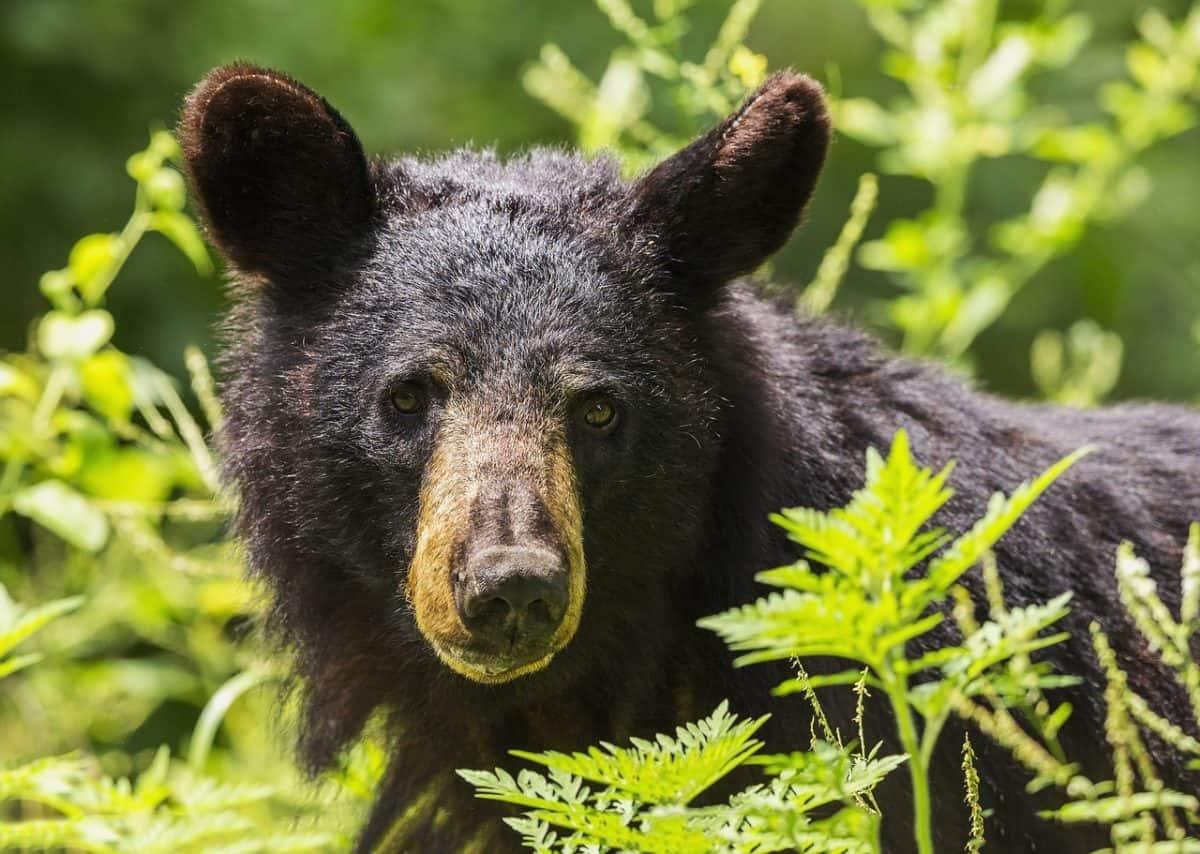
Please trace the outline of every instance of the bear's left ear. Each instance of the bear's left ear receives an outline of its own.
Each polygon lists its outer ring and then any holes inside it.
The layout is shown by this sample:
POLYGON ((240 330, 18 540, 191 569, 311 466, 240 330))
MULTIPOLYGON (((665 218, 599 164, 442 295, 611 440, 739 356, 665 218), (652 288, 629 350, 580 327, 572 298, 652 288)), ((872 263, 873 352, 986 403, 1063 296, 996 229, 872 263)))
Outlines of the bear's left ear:
POLYGON ((830 121, 820 85, 806 76, 781 71, 770 78, 736 111, 715 128, 650 171, 633 185, 633 219, 636 226, 651 228, 661 245, 672 271, 692 284, 719 284, 758 267, 783 246, 797 224, 821 171, 830 137, 830 121))
POLYGON ((179 131, 187 172, 212 238, 223 254, 240 270, 265 276, 272 285, 292 284, 293 279, 320 278, 365 229, 374 208, 368 165, 358 138, 342 117, 319 95, 283 74, 245 64, 236 64, 212 70, 185 101, 179 131))

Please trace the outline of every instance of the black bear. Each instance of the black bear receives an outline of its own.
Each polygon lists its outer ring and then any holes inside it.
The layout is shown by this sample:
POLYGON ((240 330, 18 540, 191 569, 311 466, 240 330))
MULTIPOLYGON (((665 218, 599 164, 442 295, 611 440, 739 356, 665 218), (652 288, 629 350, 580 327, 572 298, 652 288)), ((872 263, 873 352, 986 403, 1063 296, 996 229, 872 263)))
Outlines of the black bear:
MULTIPOLYGON (((997 489, 1007 491, 1082 445, 1096 445, 1005 538, 996 554, 1011 598, 1024 604, 1075 590, 1069 642, 1052 653, 1059 669, 1083 677, 1065 744, 1082 762, 1103 762, 1101 676, 1089 651, 1086 624, 1099 618, 1129 662, 1132 684, 1178 720, 1186 698, 1135 635, 1118 602, 1111 568, 1118 543, 1129 539, 1157 570, 1172 608, 1187 523, 1200 516, 1200 413, 1166 405, 1119 406, 1093 413, 1007 402, 972 390, 936 367, 887 355, 865 335, 763 298, 743 280, 788 240, 818 179, 831 130, 820 86, 796 73, 777 73, 725 121, 637 180, 622 180, 615 162, 542 149, 506 161, 465 150, 430 160, 369 161, 350 126, 324 99, 285 75, 246 64, 214 70, 187 99, 180 128, 190 180, 212 240, 232 268, 235 304, 228 321, 221 445, 253 571, 273 586, 276 623, 296 649, 307 700, 302 750, 312 770, 329 765, 378 708, 387 720, 393 759, 359 843, 361 850, 508 850, 518 840, 452 771, 506 763, 506 749, 568 749, 662 731, 708 712, 726 697, 742 715, 776 711, 765 733, 771 748, 804 747, 809 726, 802 704, 781 707, 768 697, 787 665, 732 669, 728 651, 695 621, 761 594, 752 575, 795 558, 786 540, 765 519, 781 506, 841 506, 864 479, 864 453, 906 428, 918 458, 931 467, 957 458, 956 496, 938 520, 950 530, 965 530, 997 489)), ((1028 777, 995 749, 982 754, 991 839, 1000 850, 1088 850, 1105 840, 1040 820, 1022 788, 1028 777)), ((939 849, 963 844, 962 777, 953 744, 933 773, 939 849)), ((900 773, 881 790, 887 850, 911 848, 909 793, 900 773)), ((1195 786, 1177 759, 1161 754, 1172 783, 1195 786)))

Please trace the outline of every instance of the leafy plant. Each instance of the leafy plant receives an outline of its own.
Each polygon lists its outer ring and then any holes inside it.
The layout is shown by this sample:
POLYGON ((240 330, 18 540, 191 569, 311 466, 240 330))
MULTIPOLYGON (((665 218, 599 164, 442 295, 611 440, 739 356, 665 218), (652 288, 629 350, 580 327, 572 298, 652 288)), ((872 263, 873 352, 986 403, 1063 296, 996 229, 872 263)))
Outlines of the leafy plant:
MULTIPOLYGON (((933 200, 927 210, 889 222, 882 237, 862 245, 857 258, 864 267, 887 272, 900 293, 878 303, 878 317, 899 332, 904 352, 940 357, 969 368, 969 350, 978 335, 1000 317, 1020 290, 1055 259, 1072 250, 1090 225, 1111 222, 1131 212, 1149 191, 1150 177, 1137 163, 1147 148, 1197 126, 1194 100, 1200 93, 1200 4, 1177 24, 1152 9, 1138 19, 1142 39, 1127 48, 1128 80, 1109 83, 1098 93, 1104 121, 1077 121, 1036 98, 1035 78, 1071 64, 1091 33, 1088 15, 1072 11, 1069 0, 1046 4, 1028 21, 999 20, 997 0, 858 0, 886 47, 881 68, 905 89, 886 106, 860 97, 831 98, 837 131, 879 149, 879 164, 884 175, 916 178, 931 185, 933 200), (982 162, 1016 155, 1050 164, 1026 211, 1005 220, 978 224, 969 205, 973 177, 982 162)), ((628 171, 640 171, 685 143, 696 128, 723 116, 766 76, 767 61, 742 43, 760 0, 735 1, 710 48, 699 62, 683 58, 689 0, 654 2, 652 20, 639 16, 627 0, 595 0, 626 44, 615 50, 598 84, 588 79, 556 44, 547 44, 524 78, 528 91, 571 122, 585 151, 618 150, 628 171)), ((1039 337, 1033 352, 1035 380, 1045 396, 1071 405, 1093 405, 1113 388, 1120 370, 1120 339, 1079 325, 1066 335, 1048 332, 1039 337)), ((877 195, 874 176, 865 176, 843 235, 829 251, 800 302, 807 311, 829 308, 877 195)))
POLYGON ((1029 83, 1036 74, 1070 64, 1088 37, 1091 21, 1064 1, 1046 4, 1030 22, 998 21, 996 0, 897 3, 890 0, 861 0, 871 24, 888 47, 882 69, 904 86, 904 92, 886 107, 861 98, 840 99, 834 106, 838 130, 880 149, 879 161, 884 173, 918 178, 931 184, 934 202, 920 214, 890 222, 882 239, 864 244, 858 258, 865 267, 886 271, 904 293, 888 303, 882 315, 901 332, 904 351, 961 360, 977 335, 1003 312, 1017 292, 1053 259, 1072 249, 1088 226, 1125 215, 1147 194, 1149 178, 1136 162, 1146 148, 1196 126, 1198 116, 1191 102, 1200 91, 1200 6, 1194 6, 1185 20, 1174 24, 1158 11, 1146 11, 1138 21, 1143 40, 1128 47, 1128 80, 1107 84, 1099 94, 1106 121, 1073 123, 1059 111, 1038 103, 1029 83), (979 226, 969 221, 968 201, 973 170, 985 159, 1024 155, 1052 164, 1026 213, 990 225, 986 247, 971 238, 979 226))
MULTIPOLYGON (((866 484, 846 507, 826 513, 797 507, 773 518, 809 558, 759 575, 759 580, 782 590, 756 602, 701 621, 701 625, 719 633, 739 656, 738 665, 823 655, 856 663, 867 670, 866 685, 883 692, 895 716, 900 744, 907 755, 914 796, 914 819, 919 850, 932 851, 932 815, 927 774, 937 741, 957 699, 999 690, 1014 693, 1054 686, 1062 681, 1042 667, 1027 668, 1019 682, 1006 664, 1062 639, 1063 635, 1041 635, 1066 614, 1067 593, 1043 605, 1009 610, 967 633, 961 644, 914 656, 910 642, 929 633, 946 619, 943 608, 962 575, 977 563, 1055 479, 1079 457, 1074 454, 1008 497, 994 496, 986 515, 971 530, 952 542, 944 530, 924 527, 953 494, 945 485, 950 466, 935 474, 915 465, 906 436, 900 432, 886 460, 872 450, 868 455, 866 484), (909 571, 924 563, 927 570, 916 576, 909 571)), ((859 682, 858 668, 822 676, 801 676, 779 687, 779 694, 859 682)))
MULTIPOLYGON (((1107 705, 1106 736, 1114 756, 1114 780, 1097 785, 1075 776, 1068 785, 1076 798, 1050 815, 1061 821, 1111 824, 1113 845, 1148 848, 1160 843, 1183 851, 1188 825, 1200 824, 1200 797, 1168 790, 1147 748, 1144 733, 1151 733, 1183 755, 1192 757, 1190 767, 1200 770, 1200 743, 1178 724, 1159 715, 1144 698, 1132 690, 1105 633, 1095 621, 1089 626, 1094 648, 1108 678, 1104 696, 1107 705)), ((1176 620, 1162 601, 1145 561, 1135 556, 1132 546, 1126 542, 1118 552, 1116 573, 1122 602, 1151 650, 1167 663, 1189 697, 1192 717, 1190 727, 1200 729, 1200 664, 1191 653, 1195 636, 1200 632, 1200 525, 1193 525, 1185 552, 1181 576, 1182 593, 1180 618, 1176 620)), ((1200 848, 1200 840, 1192 839, 1193 847, 1200 848)))
POLYGON ((1057 403, 1079 407, 1093 406, 1101 402, 1115 386, 1120 373, 1123 347, 1120 337, 1104 330, 1091 320, 1081 320, 1072 325, 1065 335, 1054 331, 1044 331, 1035 338, 1032 348, 1032 369, 1035 382, 1044 397, 1057 403))
MULTIPOLYGON (((115 744, 144 724, 166 702, 184 700, 203 705, 208 693, 243 667, 248 656, 221 634, 228 620, 252 616, 255 607, 233 545, 220 536, 229 509, 218 491, 214 459, 204 440, 204 428, 184 401, 175 381, 145 359, 124 353, 111 342, 116 322, 104 306, 105 296, 145 234, 155 230, 167 236, 206 273, 210 265, 196 226, 184 211, 184 178, 170 163, 178 153, 171 135, 158 131, 146 149, 130 157, 126 169, 136 182, 134 212, 119 234, 92 234, 75 243, 66 267, 43 275, 40 288, 54 306, 34 324, 29 351, 0 358, 0 522, 15 530, 17 516, 29 520, 24 529, 33 542, 26 571, 7 578, 31 596, 88 594, 88 605, 48 634, 47 643, 63 660, 32 672, 21 688, 29 691, 23 709, 46 717, 51 750, 93 741, 115 744), (77 697, 79 705, 57 702, 64 694, 77 697)), ((214 421, 219 417, 205 360, 193 350, 187 357, 200 410, 214 421)))
POLYGON ((556 44, 545 44, 538 60, 524 75, 524 85, 531 94, 576 125, 578 142, 585 151, 617 151, 628 171, 637 172, 687 143, 697 128, 726 115, 751 90, 766 78, 767 59, 749 50, 742 42, 762 0, 733 0, 717 36, 700 61, 685 60, 682 41, 687 31, 685 12, 695 0, 656 0, 653 5, 653 22, 640 17, 627 0, 596 0, 596 4, 627 43, 615 50, 598 84, 588 79, 556 44), (656 121, 650 110, 665 105, 670 114, 656 121))
POLYGON ((504 770, 459 772, 483 798, 515 804, 525 809, 524 818, 505 819, 531 849, 541 852, 590 850, 597 848, 678 854, 716 852, 876 852, 878 816, 854 800, 870 792, 885 775, 902 762, 903 757, 867 758, 826 742, 817 742, 810 753, 757 757, 761 742, 752 737, 766 719, 739 720, 722 704, 706 719, 679 728, 674 738, 660 734, 654 741, 635 740, 629 749, 606 744, 576 754, 516 752, 512 754, 547 768, 548 775, 525 769, 515 777, 504 770), (763 765, 770 774, 767 782, 744 789, 719 806, 691 807, 692 801, 736 768, 747 762, 763 765))
POLYGON ((184 212, 184 180, 172 163, 179 153, 170 135, 160 131, 126 165, 137 186, 133 214, 120 233, 89 235, 76 243, 64 268, 44 275, 40 287, 53 307, 34 324, 29 351, 0 358, 0 523, 23 531, 33 544, 24 571, 5 575, 28 596, 62 597, 31 609, 18 608, 0 583, 0 676, 18 674, 5 685, 15 702, 0 706, 0 847, 6 850, 207 851, 218 845, 237 851, 342 850, 372 792, 362 778, 378 778, 383 761, 365 744, 329 782, 347 797, 318 804, 268 733, 277 699, 254 690, 282 679, 266 648, 238 643, 230 625, 252 626, 259 608, 233 544, 223 537, 229 502, 218 489, 214 459, 201 423, 216 424, 220 417, 206 363, 195 349, 186 354, 199 420, 172 378, 144 359, 124 353, 111 343, 116 323, 104 306, 105 296, 145 234, 163 233, 205 274, 211 267, 194 222, 184 212), (188 744, 188 763, 170 759, 182 742, 141 751, 131 746, 155 731, 155 719, 180 704, 201 708, 188 744), (42 631, 49 662, 30 669, 41 654, 9 655, 35 631, 42 631), (12 756, 39 757, 14 763, 12 756))
POLYGON ((82 602, 82 598, 76 597, 59 600, 28 609, 18 606, 10 597, 5 587, 0 584, 0 679, 8 676, 39 661, 40 655, 33 653, 17 656, 11 655, 15 648, 57 618, 76 609, 82 602))

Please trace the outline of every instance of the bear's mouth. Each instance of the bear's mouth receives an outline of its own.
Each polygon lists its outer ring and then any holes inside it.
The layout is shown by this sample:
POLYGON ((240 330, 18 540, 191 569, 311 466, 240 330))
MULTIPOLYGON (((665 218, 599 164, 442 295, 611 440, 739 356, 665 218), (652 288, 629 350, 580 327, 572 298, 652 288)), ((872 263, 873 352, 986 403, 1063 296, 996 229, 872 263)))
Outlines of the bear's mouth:
POLYGON ((545 668, 559 651, 558 647, 543 647, 527 650, 514 650, 507 653, 499 653, 467 645, 453 644, 431 638, 430 643, 439 660, 452 670, 476 682, 487 684, 502 684, 545 668))

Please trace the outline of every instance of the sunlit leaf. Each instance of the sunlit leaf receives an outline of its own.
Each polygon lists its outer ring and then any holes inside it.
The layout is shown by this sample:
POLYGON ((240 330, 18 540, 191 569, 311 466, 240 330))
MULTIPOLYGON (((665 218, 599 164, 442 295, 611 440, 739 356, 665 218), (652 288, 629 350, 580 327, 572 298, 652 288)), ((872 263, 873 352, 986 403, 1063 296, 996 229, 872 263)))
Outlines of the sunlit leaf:
POLYGON ((115 328, 114 320, 108 312, 101 309, 92 309, 73 316, 60 311, 52 311, 43 316, 38 326, 37 337, 39 350, 48 358, 78 360, 90 356, 106 344, 111 338, 115 328))
POLYGON ((156 169, 145 181, 144 188, 150 201, 158 209, 171 212, 183 210, 186 199, 186 187, 183 177, 177 170, 167 167, 156 169))
POLYGON ((68 261, 68 268, 81 293, 89 304, 93 304, 99 300, 109 284, 112 267, 116 264, 121 254, 121 243, 117 234, 92 234, 79 240, 71 250, 68 261))
POLYGON ((128 357, 114 349, 106 349, 89 357, 82 365, 80 373, 84 395, 90 405, 100 414, 118 421, 127 421, 133 408, 134 401, 131 368, 128 357))
POLYGON ((154 213, 151 220, 151 227, 165 236, 189 258, 198 273, 205 276, 212 271, 212 263, 203 239, 194 221, 186 215, 176 210, 163 210, 154 213))
POLYGON ((35 521, 69 543, 86 551, 95 552, 103 548, 109 537, 109 524, 104 514, 79 493, 61 481, 47 480, 18 491, 13 498, 13 509, 18 513, 35 521))
POLYGON ((38 384, 33 378, 15 366, 6 362, 0 361, 0 397, 7 396, 19 397, 27 401, 35 401, 39 393, 38 384))

